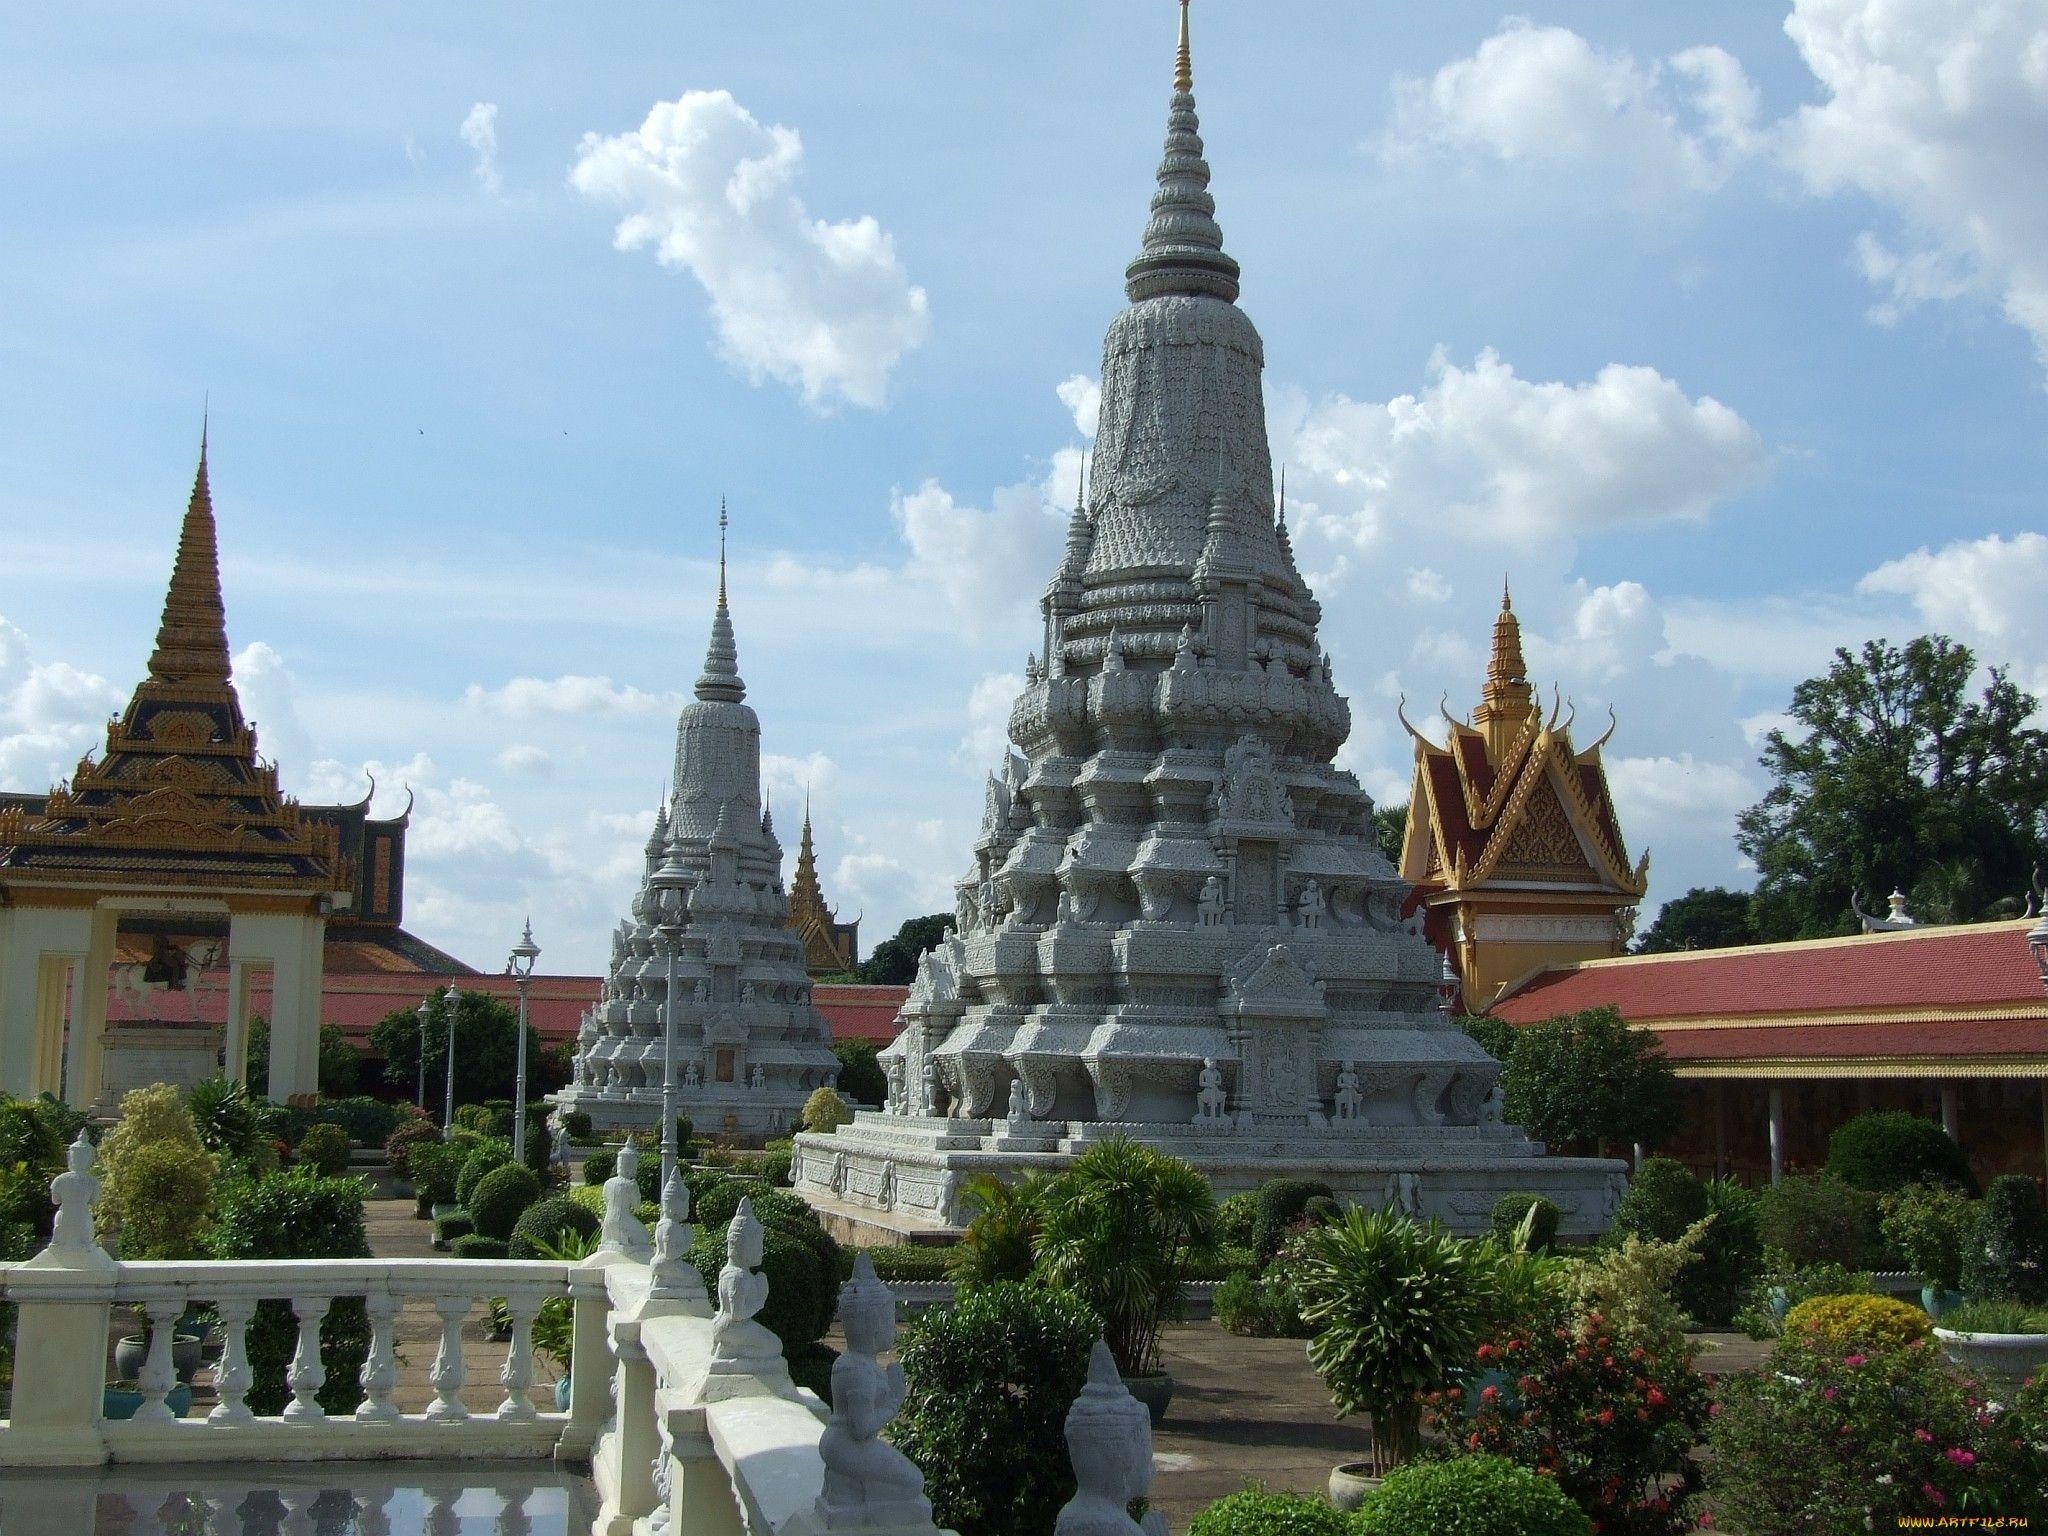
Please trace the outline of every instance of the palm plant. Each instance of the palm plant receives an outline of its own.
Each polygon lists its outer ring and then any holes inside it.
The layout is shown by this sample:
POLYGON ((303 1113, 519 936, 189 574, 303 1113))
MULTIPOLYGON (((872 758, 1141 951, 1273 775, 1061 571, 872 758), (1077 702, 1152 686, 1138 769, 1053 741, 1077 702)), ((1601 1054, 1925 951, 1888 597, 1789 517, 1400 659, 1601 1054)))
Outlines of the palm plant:
POLYGON ((1131 1377, 1157 1374, 1160 1327, 1178 1312, 1182 1286, 1190 1261, 1212 1256, 1216 1245, 1217 1205, 1207 1181, 1186 1162, 1131 1141, 1115 1137, 1093 1147, 1043 1190, 1036 1276, 1086 1302, 1103 1320, 1105 1338, 1123 1375, 1131 1377))
POLYGON ((1302 1236, 1292 1271, 1304 1319, 1316 1332, 1309 1346, 1309 1359, 1327 1383, 1340 1414, 1364 1412, 1372 1419, 1374 1472, 1380 1474, 1409 1457, 1420 1443, 1421 1394, 1438 1387, 1465 1362, 1496 1316, 1491 1293, 1498 1256, 1485 1245, 1458 1240, 1434 1220, 1420 1224, 1398 1213, 1349 1207, 1337 1219, 1302 1236))
POLYGON ((1051 1181, 1047 1174, 1027 1172, 1011 1183, 989 1174, 975 1175, 962 1186, 962 1202, 972 1215, 964 1234, 949 1256, 948 1275, 962 1288, 1028 1279, 1033 1266, 1041 1223, 1041 1201, 1051 1181))

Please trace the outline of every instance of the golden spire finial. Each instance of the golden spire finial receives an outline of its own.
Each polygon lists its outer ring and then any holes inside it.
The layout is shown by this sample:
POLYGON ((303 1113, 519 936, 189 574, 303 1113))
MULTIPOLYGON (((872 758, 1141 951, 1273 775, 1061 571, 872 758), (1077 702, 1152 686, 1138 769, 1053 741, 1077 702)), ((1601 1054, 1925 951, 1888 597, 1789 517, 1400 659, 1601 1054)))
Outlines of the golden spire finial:
POLYGON ((214 516, 211 502, 208 463, 208 423, 203 414, 201 443, 194 483, 183 522, 150 667, 151 677, 164 682, 206 681, 226 684, 230 673, 214 516))
POLYGON ((1189 31, 1189 0, 1180 0, 1179 34, 1174 85, 1177 92, 1186 93, 1192 91, 1192 73, 1189 31))

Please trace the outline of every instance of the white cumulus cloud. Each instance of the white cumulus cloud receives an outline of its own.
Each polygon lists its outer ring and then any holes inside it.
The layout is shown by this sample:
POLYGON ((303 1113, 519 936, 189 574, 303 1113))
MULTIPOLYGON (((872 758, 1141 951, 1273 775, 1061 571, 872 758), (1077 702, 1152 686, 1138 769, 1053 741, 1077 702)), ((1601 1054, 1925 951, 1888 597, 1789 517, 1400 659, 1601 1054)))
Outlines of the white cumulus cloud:
POLYGON ((2048 695, 2048 614, 2042 603, 2048 591, 2048 536, 2028 531, 2009 538, 1997 535, 1950 543, 1937 550, 1924 547, 1872 570, 1859 584, 1860 592, 1906 596, 1925 625, 1970 644, 1987 665, 2012 665, 2017 680, 2037 695, 2048 695))
POLYGON ((803 158, 801 138, 792 127, 761 124, 726 91, 694 91, 654 106, 636 131, 614 135, 586 134, 569 180, 581 194, 627 210, 614 232, 620 250, 651 248, 661 265, 691 273, 707 294, 723 357, 754 384, 770 379, 798 387, 807 403, 821 409, 839 400, 874 409, 884 404, 891 372, 929 331, 925 291, 910 283, 889 235, 871 215, 829 222, 813 217, 792 190, 803 158))
POLYGON ((81 754, 103 742, 106 718, 121 707, 126 696, 107 680, 61 661, 38 661, 24 631, 0 617, 0 786, 37 793, 70 776, 81 754))
POLYGON ((1716 187, 1759 146, 1757 92, 1739 62, 1719 47, 1693 47, 1661 60, 1640 61, 1627 50, 1603 51, 1569 29, 1511 17, 1469 56, 1447 63, 1428 78, 1396 81, 1393 122, 1381 146, 1388 159, 1432 152, 1516 162, 1580 163, 1611 160, 1654 182, 1697 188, 1716 187))
POLYGON ((495 103, 477 102, 470 109, 459 126, 458 133, 463 143, 470 148, 474 156, 473 173, 478 183, 486 192, 495 195, 502 191, 503 182, 498 163, 498 146, 496 128, 498 109, 495 103))
POLYGON ((1303 520, 1332 520, 1357 543, 1369 543, 1388 521, 1413 523, 1474 538, 1526 545, 1621 525, 1704 517, 1713 507, 1763 480, 1769 458, 1759 434, 1734 410, 1709 396, 1689 397, 1680 385, 1651 367, 1613 363, 1585 382, 1528 381, 1489 348, 1463 368, 1439 351, 1430 362, 1430 381, 1421 392, 1378 403, 1335 396, 1306 411, 1292 435, 1286 458, 1307 473, 1316 511, 1303 520))
POLYGON ((681 699, 675 694, 654 694, 630 685, 614 683, 609 676, 569 674, 550 679, 518 676, 497 689, 488 689, 480 684, 471 684, 464 693, 465 705, 512 717, 605 715, 626 715, 668 711, 677 707, 681 699))
POLYGON ((1858 244, 1861 269, 1885 294, 1874 314, 1881 322, 1928 300, 1953 298, 1974 288, 1997 295, 2009 320, 2025 329, 2048 365, 2048 200, 2041 196, 2042 165, 2048 164, 2048 8, 2032 0, 1797 0, 1784 28, 1827 97, 1801 109, 1785 124, 1785 154, 1792 167, 1815 193, 1859 192, 1874 199, 1896 216, 1906 250, 1870 235, 1858 244))
POLYGON ((1009 722, 1012 708, 1026 684, 1022 674, 992 673, 982 677, 974 685, 967 702, 967 729, 961 740, 957 757, 966 765, 989 772, 1004 761, 1010 747, 1009 722))

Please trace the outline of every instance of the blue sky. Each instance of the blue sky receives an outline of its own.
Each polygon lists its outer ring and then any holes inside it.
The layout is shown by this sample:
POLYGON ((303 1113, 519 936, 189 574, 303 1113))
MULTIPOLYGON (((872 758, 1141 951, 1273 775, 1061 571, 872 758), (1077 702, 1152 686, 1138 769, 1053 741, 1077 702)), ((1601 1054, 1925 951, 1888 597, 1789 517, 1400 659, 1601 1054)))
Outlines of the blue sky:
MULTIPOLYGON (((1083 451, 1101 338, 1142 223, 1163 125, 1174 13, 1167 3, 867 4, 295 8, 68 5, 0 17, 0 782, 37 789, 67 770, 142 668, 209 395, 232 640, 247 703, 290 786, 312 799, 415 788, 411 926, 480 964, 494 964, 530 907, 549 969, 591 969, 626 894, 708 622, 718 496, 732 502, 734 617, 786 841, 810 786, 828 890, 874 943, 910 914, 949 906, 1083 451)), ((1471 703, 1502 571, 1512 572, 1537 674, 1619 728, 1608 755, 1630 842, 1653 851, 1653 900, 1698 883, 1742 883, 1732 817, 1761 791, 1753 737, 1836 644, 1942 628, 2048 686, 2045 367, 2048 341, 2048 2, 1814 0, 1783 6, 1409 6, 1197 0, 1194 65, 1221 221, 1267 347, 1271 434, 1356 730, 1344 759, 1376 793, 1404 796, 1408 756, 1394 701, 1471 703)))

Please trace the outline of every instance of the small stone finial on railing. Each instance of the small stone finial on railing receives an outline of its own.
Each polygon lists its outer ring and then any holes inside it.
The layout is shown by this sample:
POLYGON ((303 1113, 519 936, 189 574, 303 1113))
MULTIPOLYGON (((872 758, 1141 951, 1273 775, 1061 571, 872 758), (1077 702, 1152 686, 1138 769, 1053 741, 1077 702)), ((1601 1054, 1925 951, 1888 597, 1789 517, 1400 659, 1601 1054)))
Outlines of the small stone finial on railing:
POLYGON ((781 1347, 776 1335, 754 1319, 766 1303, 770 1282, 758 1271, 764 1256, 765 1234, 749 1199, 742 1199, 727 1231, 727 1259, 718 1281, 718 1307, 712 1325, 712 1354, 715 1362, 728 1363, 770 1357, 781 1358, 781 1347))
POLYGON ((655 1232, 649 1300, 671 1300, 704 1299, 702 1279, 689 1258, 694 1233, 688 1219, 690 1212, 690 1193, 679 1172, 672 1170, 662 1191, 661 1214, 655 1232))
POLYGON ((852 1277, 839 1288, 838 1315, 847 1347, 833 1364, 831 1417, 820 1438, 819 1451, 825 1465, 823 1486, 814 1511, 826 1531, 919 1531, 932 1529, 932 1514, 921 1471, 899 1450, 880 1437, 900 1409, 908 1390, 901 1363, 882 1366, 877 1357, 895 1347, 896 1323, 895 1297, 876 1275, 867 1252, 856 1255, 852 1277))
POLYGON ((1148 1411, 1127 1391, 1107 1343, 1098 1339, 1091 1354, 1087 1382, 1067 1413, 1064 1432, 1078 1487, 1074 1497, 1058 1512, 1053 1536, 1168 1536, 1159 1511, 1150 1509, 1142 1522, 1131 1519, 1128 1505, 1147 1494, 1153 1474, 1151 1425, 1148 1411))
POLYGON ((604 1208, 601 1229, 601 1251, 620 1253, 637 1262, 647 1263, 653 1255, 653 1245, 646 1228, 634 1213, 640 1197, 637 1176, 639 1153, 638 1146, 629 1140, 620 1150, 614 1175, 603 1186, 604 1208))
POLYGON ((67 1151, 67 1170, 53 1178, 49 1191, 56 1211, 49 1243, 28 1263, 35 1267, 96 1268, 113 1269, 114 1261, 96 1241, 93 1228, 93 1210, 103 1183, 92 1171, 97 1155, 96 1149, 82 1129, 67 1151))

